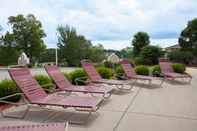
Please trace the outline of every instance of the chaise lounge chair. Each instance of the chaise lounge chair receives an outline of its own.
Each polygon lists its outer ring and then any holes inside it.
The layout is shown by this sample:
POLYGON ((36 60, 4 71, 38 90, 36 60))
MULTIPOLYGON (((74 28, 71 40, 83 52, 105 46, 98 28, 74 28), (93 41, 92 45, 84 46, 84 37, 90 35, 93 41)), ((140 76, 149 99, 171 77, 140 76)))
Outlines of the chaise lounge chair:
POLYGON ((91 82, 99 84, 115 85, 119 90, 127 90, 127 91, 132 89, 133 87, 133 82, 129 81, 130 80, 126 81, 114 80, 103 79, 100 75, 96 70, 94 66, 93 65, 90 60, 83 60, 82 59, 81 64, 83 68, 87 74, 89 79, 90 79, 91 82), (128 88, 123 87, 126 85, 130 85, 130 87, 128 88))
POLYGON ((61 107, 66 108, 72 107, 78 111, 85 111, 89 113, 88 118, 92 112, 96 112, 99 108, 100 105, 103 100, 101 99, 90 97, 69 96, 65 96, 54 94, 52 94, 50 95, 45 92, 38 83, 31 75, 28 69, 29 68, 14 68, 8 70, 11 77, 16 83, 17 85, 23 93, 26 101, 27 106, 28 106, 27 110, 29 110, 29 107, 35 105, 42 107, 49 106, 61 107))
POLYGON ((11 126, 3 125, 1 126, 0 124, 0 131, 63 131, 67 131, 67 126, 65 126, 65 123, 39 123, 39 124, 19 125, 13 125, 11 126), (66 130, 65 129, 66 127, 66 130))
MULTIPOLYGON (((120 61, 120 63, 124 71, 125 75, 126 78, 129 79, 134 79, 136 84, 137 80, 139 80, 148 81, 150 86, 151 84, 153 79, 157 79, 151 76, 139 75, 138 76, 131 65, 128 60, 124 59, 125 60, 120 61)), ((164 79, 162 79, 160 85, 161 87, 162 83, 163 85, 164 79)))
POLYGON ((46 71, 49 75, 58 89, 59 91, 74 92, 90 93, 91 95, 96 94, 103 94, 103 98, 106 99, 110 97, 112 92, 113 88, 108 87, 104 86, 93 85, 79 86, 72 85, 64 76, 59 70, 57 66, 52 66, 46 65, 45 68, 46 71))
POLYGON ((161 69, 162 76, 163 74, 165 79, 170 78, 174 80, 174 79, 183 78, 187 78, 189 83, 191 82, 192 78, 192 76, 190 74, 186 73, 182 74, 174 72, 172 67, 171 64, 171 63, 168 59, 164 58, 160 58, 159 60, 159 64, 161 69))

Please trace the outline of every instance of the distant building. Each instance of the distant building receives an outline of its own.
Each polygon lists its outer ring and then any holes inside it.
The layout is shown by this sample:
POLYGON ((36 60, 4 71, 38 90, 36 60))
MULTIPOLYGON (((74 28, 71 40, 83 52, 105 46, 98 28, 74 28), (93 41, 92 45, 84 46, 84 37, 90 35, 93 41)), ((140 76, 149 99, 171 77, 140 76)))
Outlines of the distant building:
POLYGON ((165 48, 166 51, 169 52, 176 50, 179 50, 181 48, 179 44, 176 44, 165 48))

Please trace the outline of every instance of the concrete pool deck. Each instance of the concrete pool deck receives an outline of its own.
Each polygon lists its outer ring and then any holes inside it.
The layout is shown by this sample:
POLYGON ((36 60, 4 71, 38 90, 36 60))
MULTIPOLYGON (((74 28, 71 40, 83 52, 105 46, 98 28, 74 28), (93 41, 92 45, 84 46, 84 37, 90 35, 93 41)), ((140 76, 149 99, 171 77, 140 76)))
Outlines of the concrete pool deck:
MULTIPOLYGON (((94 114, 86 124, 81 125, 77 125, 69 124, 69 131, 197 131, 197 69, 192 68, 188 68, 187 72, 191 74, 193 77, 191 84, 185 84, 181 82, 176 82, 166 81, 162 87, 149 88, 149 87, 136 84, 132 92, 126 93, 116 94, 112 95, 111 99, 107 101, 103 104, 98 112, 98 114, 94 114)), ((63 122, 71 119, 70 114, 75 114, 72 118, 78 120, 83 119, 85 114, 79 113, 72 110, 66 110, 58 109, 55 115, 48 120, 46 115, 51 113, 51 111, 36 109, 32 109, 24 120, 5 118, 0 117, 0 124, 16 124, 38 122, 63 122)), ((21 111, 15 111, 18 113, 21 111)))

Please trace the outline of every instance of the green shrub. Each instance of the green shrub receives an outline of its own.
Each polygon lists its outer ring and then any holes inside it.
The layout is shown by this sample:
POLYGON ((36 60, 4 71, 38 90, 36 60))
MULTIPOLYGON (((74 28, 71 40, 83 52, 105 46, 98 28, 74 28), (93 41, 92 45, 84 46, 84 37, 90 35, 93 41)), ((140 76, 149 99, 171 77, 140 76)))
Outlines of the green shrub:
POLYGON ((48 76, 39 74, 40 75, 35 75, 34 77, 41 86, 46 89, 50 90, 54 88, 52 82, 52 81, 48 76))
MULTIPOLYGON (((104 67, 111 68, 115 68, 119 66, 119 64, 110 62, 111 61, 106 61, 103 63, 104 67)), ((99 67, 98 65, 97 67, 99 67)))
MULTIPOLYGON (((16 85, 14 81, 10 80, 2 80, 0 83, 0 98, 3 97, 14 94, 19 92, 19 90, 18 90, 16 85)), ((20 100, 21 96, 16 96, 6 99, 5 100, 7 101, 16 102, 20 100)))
POLYGON ((134 61, 135 65, 143 65, 144 61, 145 60, 141 57, 135 57, 134 61))
POLYGON ((98 67, 97 70, 99 74, 100 74, 102 78, 106 79, 110 79, 113 75, 113 70, 109 68, 103 67, 98 67))
MULTIPOLYGON (((68 77, 72 83, 72 84, 85 85, 85 82, 80 82, 76 83, 75 81, 77 78, 86 77, 87 76, 84 70, 82 69, 78 69, 76 70, 75 70, 71 72, 67 75, 66 74, 67 79, 68 77)), ((86 80, 85 78, 84 80, 86 80)))
POLYGON ((157 46, 148 45, 144 47, 143 47, 140 53, 140 57, 143 63, 143 65, 153 65, 158 64, 158 60, 163 54, 164 53, 161 48, 157 46))
POLYGON ((149 75, 149 68, 145 66, 141 65, 140 66, 136 66, 135 68, 135 72, 140 75, 149 75))
POLYGON ((152 71, 151 71, 153 76, 160 76, 161 70, 159 65, 156 65, 152 67, 152 71))
POLYGON ((168 53, 168 57, 171 61, 176 62, 178 62, 188 64, 192 61, 194 57, 192 53, 193 52, 187 51, 183 51, 175 50, 177 51, 173 51, 168 53))
POLYGON ((117 66, 115 69, 115 77, 120 80, 122 80, 124 75, 125 74, 123 69, 122 66, 117 66))
POLYGON ((180 64, 177 63, 173 64, 172 65, 173 70, 177 73, 184 73, 186 69, 186 68, 184 64, 180 64))
POLYGON ((72 82, 71 77, 72 76, 68 74, 70 73, 63 72, 65 78, 71 82, 72 82))
POLYGON ((115 69, 115 73, 118 74, 124 74, 124 70, 123 70, 122 66, 117 66, 115 69))

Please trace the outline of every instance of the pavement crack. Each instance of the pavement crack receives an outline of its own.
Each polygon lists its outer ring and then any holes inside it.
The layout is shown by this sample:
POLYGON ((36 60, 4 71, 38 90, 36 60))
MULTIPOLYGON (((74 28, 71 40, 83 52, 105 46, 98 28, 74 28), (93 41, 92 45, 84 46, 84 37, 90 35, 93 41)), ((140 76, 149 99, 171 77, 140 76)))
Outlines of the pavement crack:
POLYGON ((133 97, 125 110, 121 116, 119 120, 113 129, 113 131, 115 131, 119 128, 118 127, 120 124, 122 120, 126 114, 133 103, 135 99, 139 93, 141 89, 142 88, 139 88, 136 93, 134 97, 133 97))

